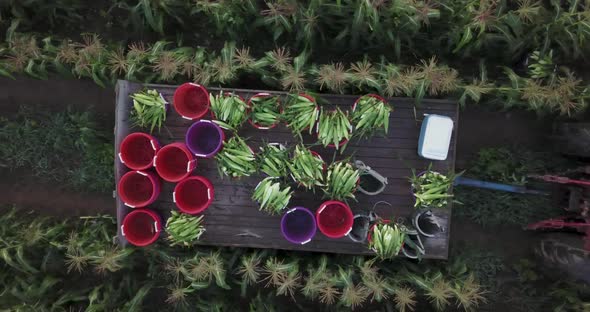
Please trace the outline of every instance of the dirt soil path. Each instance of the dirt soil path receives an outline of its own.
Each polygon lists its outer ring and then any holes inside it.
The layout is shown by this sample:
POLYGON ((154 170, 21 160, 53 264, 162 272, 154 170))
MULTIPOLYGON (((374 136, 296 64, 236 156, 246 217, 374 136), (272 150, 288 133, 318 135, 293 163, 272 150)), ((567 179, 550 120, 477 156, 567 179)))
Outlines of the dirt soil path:
POLYGON ((8 172, 5 170, 0 170, 0 206, 9 206, 13 205, 19 208, 35 210, 45 215, 64 216, 82 216, 102 214, 114 214, 115 201, 112 194, 89 194, 81 193, 59 184, 53 183, 40 182, 39 178, 28 175, 23 172, 8 172))

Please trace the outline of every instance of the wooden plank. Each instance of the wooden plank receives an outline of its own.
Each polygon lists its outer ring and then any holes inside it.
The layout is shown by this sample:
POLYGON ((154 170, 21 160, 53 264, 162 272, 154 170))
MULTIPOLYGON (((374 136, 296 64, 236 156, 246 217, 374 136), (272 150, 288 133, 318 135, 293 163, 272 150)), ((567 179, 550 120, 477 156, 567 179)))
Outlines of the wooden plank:
MULTIPOLYGON (((352 140, 342 152, 318 146, 314 135, 304 135, 302 140, 329 162, 348 158, 361 160, 388 178, 389 183, 384 192, 376 197, 357 193, 357 201, 348 201, 354 213, 367 212, 373 209, 384 218, 395 218, 407 223, 414 210, 408 177, 412 174, 411 167, 420 171, 426 168, 431 162, 417 156, 418 139, 423 113, 434 113, 446 115, 458 122, 458 108, 456 103, 443 100, 426 100, 415 110, 413 99, 394 98, 387 100, 395 106, 390 122, 391 128, 387 137, 375 137, 368 140, 352 140), (386 201, 392 205, 374 205, 381 201, 386 201)), ((318 232, 313 241, 305 245, 295 245, 288 242, 282 237, 280 230, 280 216, 271 216, 259 211, 256 204, 250 199, 252 190, 262 177, 256 176, 235 180, 219 176, 214 159, 199 159, 194 175, 204 175, 214 183, 216 195, 213 204, 204 212, 206 231, 199 243, 206 245, 235 246, 359 254, 372 254, 365 245, 352 242, 349 238, 329 239, 318 232)), ((131 103, 128 95, 143 89, 143 85, 120 80, 117 85, 116 152, 121 141, 129 132, 129 115, 131 103)), ((258 130, 245 123, 238 133, 246 139, 255 152, 265 142, 279 142, 292 146, 298 142, 283 124, 269 131, 258 130)), ((164 128, 157 136, 162 145, 184 140, 186 129, 193 123, 182 118, 171 109, 164 128)), ((446 259, 448 251, 448 230, 437 237, 424 239, 427 251, 426 258, 446 259)), ((166 219, 175 205, 172 201, 173 183, 163 182, 161 194, 152 207, 166 219)), ((315 194, 297 188, 290 206, 303 206, 315 211, 323 200, 321 192, 315 194)), ((357 96, 322 95, 322 102, 350 108, 357 96)), ((448 160, 433 162, 434 169, 444 171, 454 169, 456 133, 455 129, 448 160)), ((158 85, 145 85, 159 90, 170 103, 176 86, 158 85)), ((267 92, 285 96, 284 92, 229 89, 245 98, 259 92, 267 92)), ((448 210, 437 211, 444 222, 443 226, 448 229, 450 224, 450 204, 448 210)), ((119 223, 129 210, 117 199, 117 213, 119 223)), ((116 158, 116 174, 117 182, 126 169, 116 158)), ((120 244, 126 244, 125 238, 119 234, 120 244)), ((211 89, 212 93, 220 89, 211 89)))

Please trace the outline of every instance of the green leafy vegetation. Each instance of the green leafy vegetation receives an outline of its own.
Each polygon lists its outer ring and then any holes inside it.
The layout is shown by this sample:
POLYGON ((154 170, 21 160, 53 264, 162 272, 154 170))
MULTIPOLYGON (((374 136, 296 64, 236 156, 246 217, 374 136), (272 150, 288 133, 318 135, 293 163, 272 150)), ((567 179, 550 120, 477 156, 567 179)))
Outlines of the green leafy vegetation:
POLYGON ((286 177, 288 174, 289 154, 289 150, 284 147, 285 146, 274 144, 267 144, 260 148, 260 151, 257 155, 257 161, 260 165, 260 171, 271 177, 286 177))
POLYGON ((184 246, 190 246, 196 242, 205 231, 205 228, 203 224, 203 216, 193 216, 175 211, 171 211, 171 215, 166 222, 166 230, 171 246, 179 245, 184 246))
POLYGON ((301 145, 296 145, 293 156, 288 166, 293 179, 302 186, 308 189, 311 189, 317 186, 322 186, 324 179, 323 174, 325 163, 319 156, 315 155, 308 149, 301 145))
MULTIPOLYGON (((92 310, 112 310, 141 311, 153 304, 168 304, 174 309, 203 311, 237 309, 246 299, 254 309, 263 306, 277 310, 295 299, 294 310, 324 309, 366 309, 377 310, 423 308, 427 310, 445 311, 450 309, 481 311, 496 307, 486 305, 487 300, 501 300, 515 311, 537 311, 541 309, 565 311, 570 307, 583 307, 587 302, 588 289, 563 282, 554 283, 547 280, 542 268, 531 261, 520 260, 514 265, 508 265, 496 255, 481 249, 460 248, 458 253, 453 252, 449 262, 423 260, 418 264, 395 258, 378 261, 374 258, 325 255, 310 255, 294 252, 189 246, 180 254, 163 239, 150 248, 121 248, 113 244, 112 235, 117 231, 114 218, 105 216, 53 219, 6 207, 0 215, 2 241, 0 245, 0 308, 10 310, 66 310, 80 306, 92 310), (230 295, 241 298, 239 303, 222 299, 230 295)), ((392 251, 399 251, 398 242, 392 243, 392 251)))
MULTIPOLYGON (((545 53, 553 49, 565 58, 579 61, 588 50, 587 17, 585 13, 588 5, 577 1, 547 2, 522 1, 512 2, 480 2, 472 0, 454 0, 443 3, 435 2, 370 2, 358 0, 339 1, 335 3, 320 1, 282 1, 274 2, 252 1, 226 1, 222 2, 200 1, 188 3, 174 0, 156 1, 111 0, 97 6, 102 14, 95 16, 83 16, 97 23, 106 23, 108 27, 127 28, 132 25, 137 32, 154 32, 158 34, 174 35, 178 32, 190 33, 197 26, 217 34, 216 40, 227 37, 237 40, 248 38, 263 38, 272 43, 290 42, 291 46, 313 50, 329 49, 378 50, 378 46, 388 46, 396 60, 405 57, 402 51, 412 50, 421 57, 435 50, 442 55, 463 59, 493 51, 499 51, 490 59, 506 62, 516 59, 524 53, 537 49, 545 53), (117 18, 112 18, 107 14, 115 11, 117 18)), ((50 1, 45 0, 25 1, 9 1, 0 7, 6 9, 3 17, 9 20, 17 20, 24 25, 48 24, 55 31, 60 21, 77 22, 86 12, 80 1, 74 0, 50 1)))
POLYGON ((237 95, 233 94, 224 94, 222 91, 217 95, 210 94, 211 111, 214 113, 214 122, 225 129, 232 130, 236 130, 247 118, 247 110, 248 108, 246 102, 237 95))
POLYGON ((306 130, 311 134, 319 116, 319 109, 314 100, 300 94, 290 94, 288 97, 284 112, 284 118, 287 123, 287 125, 296 135, 306 130))
POLYGON ((356 190, 359 179, 359 171, 353 167, 353 165, 347 161, 339 161, 331 164, 328 168, 325 180, 325 184, 322 188, 325 194, 329 199, 340 200, 345 200, 349 198, 355 199, 354 193, 356 190))
POLYGON ((377 223, 371 231, 371 239, 368 247, 374 251, 379 259, 391 259, 397 256, 404 242, 405 237, 405 233, 401 226, 395 224, 377 223))
POLYGON ((351 114, 351 120, 354 126, 355 135, 363 137, 372 135, 379 130, 383 130, 386 135, 389 129, 389 119, 392 109, 389 105, 380 99, 369 95, 365 95, 360 98, 359 99, 351 114))
POLYGON ((429 169, 424 172, 417 175, 414 169, 412 169, 412 175, 409 179, 411 183, 413 192, 415 199, 415 208, 444 208, 447 206, 449 198, 454 197, 450 192, 455 175, 446 175, 433 171, 429 169))
POLYGON ((226 142, 224 144, 223 150, 215 156, 220 173, 233 178, 238 178, 244 176, 249 176, 257 172, 257 166, 255 160, 255 156, 253 152, 247 144, 245 140, 235 135, 226 142))
POLYGON ((148 90, 133 94, 131 97, 133 100, 133 107, 134 109, 131 113, 131 117, 134 125, 143 128, 149 128, 151 134, 156 126, 159 132, 163 122, 165 122, 167 112, 166 107, 167 103, 158 91, 154 90, 148 90))
POLYGON ((250 102, 252 106, 251 109, 250 118, 253 124, 262 127, 270 127, 277 124, 280 120, 280 104, 278 100, 278 96, 265 96, 261 95, 256 97, 251 98, 250 102))
POLYGON ((59 182, 65 183, 81 190, 95 192, 111 192, 114 187, 113 167, 114 153, 112 138, 99 130, 89 112, 81 113, 70 111, 50 114, 34 112, 23 108, 18 115, 10 119, 3 118, 0 128, 0 139, 3 143, 0 153, 0 167, 6 167, 15 170, 21 168, 28 170, 34 175, 46 181, 59 182))
MULTIPOLYGON (((304 50, 292 58, 288 48, 282 47, 260 53, 261 57, 254 57, 248 48, 236 48, 235 42, 226 42, 220 51, 216 51, 173 44, 167 41, 158 41, 153 43, 135 42, 126 47, 104 41, 97 34, 83 34, 81 42, 49 38, 41 40, 30 34, 19 33, 12 30, 0 52, 0 75, 12 77, 16 74, 24 74, 39 79, 46 79, 50 73, 58 73, 69 77, 88 78, 103 86, 113 83, 117 78, 143 82, 197 81, 203 85, 236 83, 241 74, 255 75, 269 88, 299 91, 313 87, 321 89, 325 86, 342 93, 376 93, 388 96, 412 96, 418 104, 425 96, 435 97, 453 95, 459 98, 460 103, 475 102, 489 102, 507 108, 522 108, 544 113, 575 114, 585 109, 590 94, 587 87, 582 79, 566 66, 566 59, 560 63, 553 57, 558 69, 542 79, 536 71, 530 73, 508 68, 500 72, 495 70, 491 80, 484 64, 480 64, 480 74, 475 76, 464 75, 460 77, 460 72, 434 57, 426 57, 416 64, 393 63, 377 55, 378 62, 373 62, 368 58, 352 62, 346 67, 340 62, 329 64, 308 64, 309 52, 304 50)), ((307 111, 298 114, 286 113, 288 123, 298 122, 291 128, 297 133, 314 124, 311 112, 307 111), (302 120, 293 119, 302 116, 302 120)), ((308 111, 313 109, 308 102, 308 111)), ((502 63, 493 67, 506 65, 502 63)))
POLYGON ((267 177, 260 182, 253 191, 252 200, 256 201, 260 206, 260 210, 268 213, 272 215, 279 214, 283 209, 287 207, 293 193, 290 186, 285 187, 281 185, 280 181, 272 177, 267 177))
POLYGON ((323 146, 334 145, 337 150, 341 143, 349 140, 352 134, 352 127, 348 118, 348 114, 337 108, 332 111, 327 111, 323 108, 321 109, 317 131, 319 141, 323 146))

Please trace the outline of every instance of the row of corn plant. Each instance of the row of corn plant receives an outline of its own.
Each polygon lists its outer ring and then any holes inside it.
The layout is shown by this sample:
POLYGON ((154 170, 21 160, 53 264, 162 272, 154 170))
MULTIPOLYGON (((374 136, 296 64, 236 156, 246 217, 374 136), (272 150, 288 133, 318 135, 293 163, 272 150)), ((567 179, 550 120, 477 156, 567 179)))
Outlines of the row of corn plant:
MULTIPOLYGON (((83 42, 57 41, 50 38, 39 40, 34 36, 23 34, 15 34, 0 49, 0 75, 11 77, 15 74, 24 74, 41 79, 47 79, 50 73, 55 72, 65 75, 90 78, 102 87, 120 78, 144 82, 164 82, 197 81, 205 85, 221 83, 227 85, 236 82, 241 72, 257 75, 268 87, 294 91, 312 88, 341 93, 356 93, 360 92, 413 97, 419 102, 426 96, 434 97, 456 95, 461 103, 488 101, 511 107, 519 107, 545 113, 550 112, 571 115, 584 109, 590 94, 587 85, 570 70, 562 66, 551 67, 549 76, 539 77, 539 70, 549 71, 547 64, 532 60, 529 69, 517 73, 507 68, 493 81, 488 79, 484 66, 479 77, 474 78, 461 78, 456 70, 432 58, 414 66, 400 65, 382 61, 374 63, 367 59, 351 63, 348 68, 339 63, 321 65, 307 64, 304 53, 294 57, 284 48, 278 48, 257 59, 250 55, 248 49, 237 49, 233 43, 227 43, 219 54, 207 51, 203 48, 175 47, 170 43, 161 41, 148 45, 141 43, 130 44, 127 48, 105 43, 96 35, 83 35, 83 42)), ((547 55, 540 53, 539 57, 546 63, 547 55)), ((296 128, 304 130, 303 122, 296 128)))
POLYGON ((163 242, 151 248, 122 248, 113 244, 112 235, 117 231, 114 218, 105 216, 59 219, 38 216, 34 213, 8 209, 0 215, 0 222, 5 225, 0 231, 4 239, 0 244, 0 265, 4 268, 0 274, 0 296, 2 309, 12 310, 69 310, 82 306, 89 310, 111 310, 140 311, 155 303, 170 305, 179 310, 203 311, 241 309, 225 299, 233 288, 241 289, 241 296, 251 299, 250 311, 268 310, 276 301, 295 300, 299 305, 343 309, 357 309, 376 302, 382 304, 382 308, 412 311, 418 304, 431 305, 441 312, 454 305, 462 310, 475 309, 485 302, 485 290, 465 267, 440 263, 422 263, 430 268, 424 272, 405 262, 379 262, 361 257, 334 257, 323 255, 304 256, 295 252, 286 253, 269 250, 254 250, 187 246, 192 252, 177 253, 177 249, 163 242))
MULTIPOLYGON (((424 51, 439 51, 452 57, 465 57, 478 56, 492 50, 498 52, 492 57, 507 62, 520 59, 524 55, 540 47, 546 52, 552 48, 557 48, 564 59, 583 59, 588 47, 590 18, 587 13, 588 3, 573 0, 544 2, 529 0, 520 0, 515 2, 466 0, 438 1, 408 1, 398 2, 355 0, 345 0, 334 3, 318 0, 302 2, 292 1, 267 2, 250 0, 246 1, 235 0, 218 2, 210 1, 187 2, 178 0, 155 1, 143 0, 112 0, 104 9, 118 14, 121 18, 111 21, 123 27, 134 25, 139 31, 147 28, 161 34, 184 27, 188 32, 196 24, 206 29, 214 29, 218 36, 239 41, 245 34, 268 38, 269 42, 295 42, 298 48, 312 48, 319 45, 351 48, 387 46, 392 49, 398 60, 402 57, 401 51, 411 50, 420 55, 424 51)), ((79 1, 63 1, 31 0, 27 1, 9 1, 0 8, 6 8, 6 19, 30 25, 44 21, 41 17, 47 16, 50 27, 62 21, 79 21, 86 12, 79 1), (46 14, 36 14, 36 9, 46 14)))

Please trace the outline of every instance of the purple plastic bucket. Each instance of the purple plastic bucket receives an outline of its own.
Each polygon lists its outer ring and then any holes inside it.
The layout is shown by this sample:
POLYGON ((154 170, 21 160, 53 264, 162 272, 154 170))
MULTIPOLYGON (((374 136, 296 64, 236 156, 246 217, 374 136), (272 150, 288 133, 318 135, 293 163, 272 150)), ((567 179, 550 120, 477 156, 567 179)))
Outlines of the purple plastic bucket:
POLYGON ((284 237, 290 242, 296 244, 305 244, 312 240, 316 233, 317 228, 314 214, 306 208, 302 207, 296 207, 287 211, 283 216, 281 222, 281 231, 284 237))
POLYGON ((219 152, 223 145, 223 141, 225 140, 225 135, 222 129, 216 124, 208 120, 201 120, 196 122, 187 130, 186 137, 186 144, 192 153, 199 157, 210 158, 219 152))

